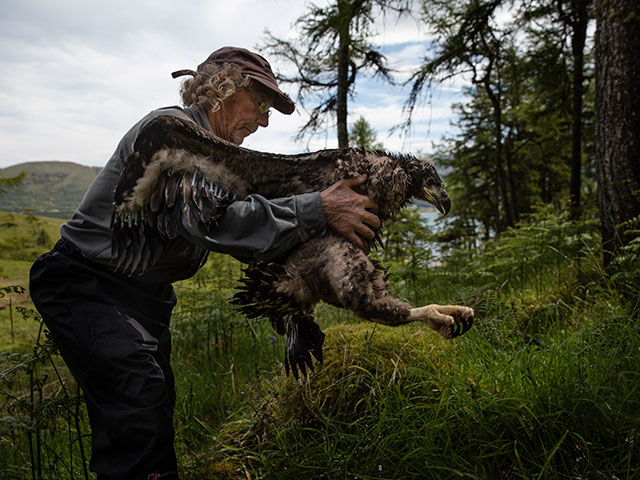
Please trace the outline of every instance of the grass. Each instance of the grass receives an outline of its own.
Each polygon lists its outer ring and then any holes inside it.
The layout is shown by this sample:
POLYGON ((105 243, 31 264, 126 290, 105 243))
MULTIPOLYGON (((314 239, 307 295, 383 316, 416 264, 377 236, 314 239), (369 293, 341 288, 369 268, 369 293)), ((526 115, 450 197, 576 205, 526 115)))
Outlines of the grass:
MULTIPOLYGON (((0 211, 0 288, 15 285, 27 287, 29 269, 36 256, 50 248, 58 237, 58 231, 62 220, 25 214, 17 214, 0 211)), ((34 344, 38 328, 34 322, 25 322, 17 312, 14 307, 33 307, 26 292, 22 294, 12 293, 4 295, 0 300, 0 345, 10 346, 14 351, 29 352, 34 344)))
POLYGON ((587 326, 569 334, 551 334, 545 339, 547 346, 523 345, 498 350, 481 336, 483 326, 456 342, 445 342, 422 328, 374 329, 368 324, 331 327, 327 332, 327 359, 324 366, 302 386, 279 376, 253 404, 255 411, 250 418, 224 425, 222 441, 218 441, 209 454, 215 461, 249 468, 252 478, 611 478, 633 478, 640 473, 638 453, 639 403, 640 337, 622 316, 606 326, 587 326))
MULTIPOLYGON (((178 393, 175 420, 182 478, 365 479, 614 479, 640 478, 640 332, 635 304, 640 294, 638 256, 630 252, 623 268, 612 275, 600 268, 596 240, 589 225, 570 224, 559 213, 543 212, 529 223, 478 252, 452 251, 444 258, 444 267, 425 266, 418 257, 392 259, 392 281, 397 294, 416 303, 449 302, 473 304, 478 318, 473 329, 461 338, 448 342, 419 324, 393 328, 367 323, 344 311, 321 304, 315 314, 325 333, 325 363, 301 383, 283 375, 283 339, 275 336, 268 322, 250 322, 230 309, 228 301, 240 268, 237 262, 215 254, 196 278, 177 284, 179 302, 172 319, 173 361, 178 393)), ((2 478, 24 479, 39 471, 44 478, 85 478, 78 439, 87 437, 86 417, 56 354, 29 364, 30 342, 25 336, 21 357, 0 360, 0 379, 8 389, 0 401, 0 454, 8 463, 0 469, 2 478)), ((5 270, 19 276, 20 265, 1 262, 5 270)), ((33 335, 37 335, 37 322, 19 319, 33 335)))

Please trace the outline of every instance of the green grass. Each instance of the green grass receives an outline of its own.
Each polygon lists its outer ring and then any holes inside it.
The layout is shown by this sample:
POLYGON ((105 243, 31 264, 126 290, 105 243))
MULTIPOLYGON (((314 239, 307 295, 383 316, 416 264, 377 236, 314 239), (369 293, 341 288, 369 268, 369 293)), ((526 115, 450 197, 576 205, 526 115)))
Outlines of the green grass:
POLYGON ((3 205, 6 210, 14 212, 22 212, 26 210, 38 214, 61 218, 69 218, 99 171, 100 167, 89 167, 69 162, 51 161, 29 162, 16 165, 0 170, 0 177, 14 177, 24 171, 25 175, 21 183, 5 192, 2 196, 3 205))
MULTIPOLYGON (((272 358, 273 370, 235 386, 251 392, 240 402, 234 397, 226 422, 212 417, 208 423, 188 422, 194 430, 183 432, 184 478, 323 478, 406 479, 414 478, 631 479, 640 476, 640 404, 640 338, 637 320, 629 315, 632 298, 620 292, 639 292, 632 273, 617 276, 626 280, 623 285, 599 267, 596 238, 590 225, 573 225, 549 211, 528 226, 470 258, 449 260, 462 266, 452 269, 425 269, 394 279, 397 293, 421 303, 446 300, 473 304, 477 314, 476 326, 466 336, 449 343, 417 325, 393 329, 362 322, 325 306, 319 309, 320 321, 326 328, 325 364, 301 384, 285 377, 277 354, 272 358)), ((193 417, 204 415, 192 410, 193 417)))
MULTIPOLYGON (((27 350, 34 344, 35 338, 33 334, 37 329, 34 325, 26 321, 20 316, 16 310, 15 306, 30 306, 27 292, 21 294, 17 293, 9 293, 0 298, 0 345, 9 346, 14 349, 27 350)), ((25 272, 29 272, 30 262, 18 260, 1 260, 0 263, 2 267, 3 274, 0 280, 0 287, 6 287, 12 285, 26 286, 25 272)))
POLYGON ((304 386, 277 376, 252 402, 249 417, 224 425, 209 452, 210 465, 201 467, 203 472, 216 471, 220 464, 251 472, 254 478, 611 478, 633 478, 640 473, 638 453, 640 397, 639 369, 640 336, 622 317, 605 326, 589 326, 568 334, 549 335, 546 346, 528 345, 498 350, 481 336, 482 325, 457 342, 446 342, 420 327, 374 328, 369 324, 331 327, 327 332, 326 363, 304 386))
MULTIPOLYGON (((216 254, 196 277, 176 285, 179 301, 172 319, 173 361, 178 393, 175 420, 182 478, 365 479, 631 479, 640 477, 640 331, 635 303, 640 295, 639 256, 630 249, 623 268, 609 274, 600 268, 597 241, 589 224, 572 224, 558 214, 548 211, 478 252, 453 251, 444 256, 445 268, 422 264, 419 257, 393 259, 392 280, 396 294, 415 303, 469 303, 476 309, 476 322, 469 334, 448 342, 423 326, 383 327, 357 319, 353 314, 324 305, 317 307, 317 319, 326 334, 324 363, 301 383, 283 375, 283 338, 276 338, 268 322, 247 321, 228 306, 239 271, 238 262, 216 254)), ((73 386, 55 354, 62 381, 46 358, 34 369, 25 365, 31 339, 25 337, 22 356, 0 362, 0 378, 9 394, 0 400, 0 456, 9 459, 2 478, 31 479, 31 465, 41 465, 43 478, 65 478, 61 472, 74 472, 75 478, 85 478, 77 442, 68 440, 87 434, 86 418, 75 402, 73 386), (43 443, 41 462, 31 460, 30 451, 37 451, 37 435, 43 443)), ((22 267, 2 260, 0 264, 17 280, 22 267)), ((37 321, 19 319, 28 331, 37 335, 37 321)), ((2 334, 7 350, 15 350, 2 334)))
MULTIPOLYGON (((60 225, 63 221, 59 219, 0 211, 0 288, 15 285, 28 287, 28 272, 33 262, 37 256, 51 248, 57 239, 60 225)), ((22 294, 13 293, 4 295, 0 300, 0 346, 6 346, 15 351, 25 352, 30 351, 33 346, 39 326, 34 322, 24 320, 19 314, 15 307, 31 308, 32 304, 28 296, 28 291, 22 294)))

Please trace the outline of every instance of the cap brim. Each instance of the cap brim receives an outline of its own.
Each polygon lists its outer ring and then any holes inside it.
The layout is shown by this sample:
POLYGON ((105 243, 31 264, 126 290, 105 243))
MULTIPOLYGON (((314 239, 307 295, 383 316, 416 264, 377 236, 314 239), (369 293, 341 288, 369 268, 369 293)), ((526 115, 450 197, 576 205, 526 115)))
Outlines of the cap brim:
POLYGON ((274 85, 262 78, 249 74, 248 76, 254 81, 259 83, 270 91, 274 94, 274 102, 273 107, 282 113, 289 115, 295 111, 295 102, 286 94, 274 85))

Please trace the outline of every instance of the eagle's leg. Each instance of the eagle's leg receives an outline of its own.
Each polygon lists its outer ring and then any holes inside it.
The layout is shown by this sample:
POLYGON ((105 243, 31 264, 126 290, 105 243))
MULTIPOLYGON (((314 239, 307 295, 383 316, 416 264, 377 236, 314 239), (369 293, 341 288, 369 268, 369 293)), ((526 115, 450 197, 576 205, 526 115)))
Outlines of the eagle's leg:
POLYGON ((411 308, 408 316, 405 322, 420 321, 426 323, 441 335, 446 338, 454 338, 467 332, 471 327, 473 323, 474 313, 473 309, 465 306, 443 305, 432 304, 426 306, 415 308, 411 308))
POLYGON ((322 265, 314 285, 322 300, 334 305, 351 310, 361 317, 389 325, 396 325, 405 323, 404 319, 409 315, 411 306, 391 296, 388 283, 385 277, 385 272, 380 266, 376 264, 361 250, 342 237, 336 236, 330 237, 325 239, 325 249, 317 254, 317 262, 322 265))
POLYGON ((454 338, 466 332, 473 324, 473 309, 463 306, 449 306, 432 305, 416 308, 391 296, 389 285, 385 277, 385 272, 379 267, 363 252, 345 240, 340 240, 327 250, 327 267, 326 276, 332 291, 323 295, 323 300, 348 308, 360 316, 378 323, 393 326, 419 321, 426 323, 445 338, 454 338))

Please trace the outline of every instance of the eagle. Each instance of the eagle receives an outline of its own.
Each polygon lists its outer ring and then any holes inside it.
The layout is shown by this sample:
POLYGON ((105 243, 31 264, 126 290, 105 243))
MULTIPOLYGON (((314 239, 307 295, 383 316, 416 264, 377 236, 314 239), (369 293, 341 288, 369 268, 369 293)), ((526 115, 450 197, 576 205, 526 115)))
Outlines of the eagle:
MULTIPOLYGON (((353 148, 324 150, 296 155, 283 155, 246 149, 220 139, 192 122, 168 115, 157 117, 144 126, 125 165, 114 193, 112 224, 113 235, 112 250, 119 270, 126 273, 143 272, 159 254, 161 244, 179 236, 181 222, 200 224, 204 228, 214 228, 227 205, 250 194, 259 194, 267 198, 276 198, 324 190, 339 180, 366 175, 367 181, 354 189, 370 197, 378 206, 377 213, 382 223, 388 222, 413 198, 427 201, 445 215, 452 205, 443 182, 432 163, 410 155, 353 148)), ((446 338, 454 338, 468 331, 473 322, 473 309, 464 306, 430 305, 415 308, 391 294, 387 272, 379 263, 338 233, 327 231, 325 235, 308 240, 281 257, 271 261, 250 261, 244 269, 239 288, 231 302, 248 318, 268 318, 277 333, 286 336, 284 364, 287 375, 291 371, 296 379, 313 369, 313 357, 321 364, 324 335, 313 318, 314 307, 321 301, 350 310, 364 319, 391 326, 417 321, 426 323, 446 338)))

